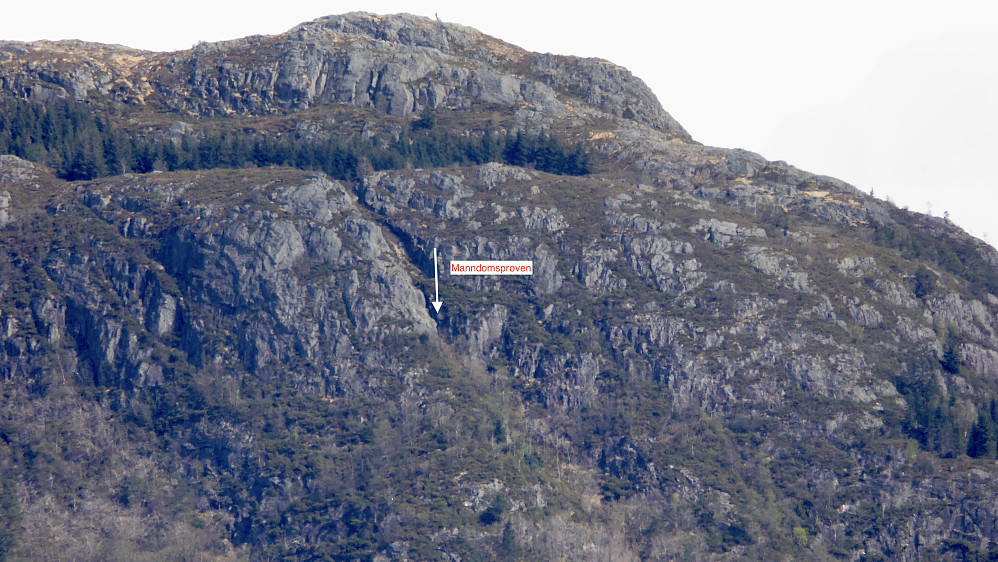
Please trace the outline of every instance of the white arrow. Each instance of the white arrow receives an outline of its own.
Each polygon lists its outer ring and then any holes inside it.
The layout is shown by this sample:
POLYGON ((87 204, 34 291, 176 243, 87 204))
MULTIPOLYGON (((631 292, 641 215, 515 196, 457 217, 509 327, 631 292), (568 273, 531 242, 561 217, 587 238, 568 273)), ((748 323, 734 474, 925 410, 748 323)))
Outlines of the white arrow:
POLYGON ((435 292, 435 300, 431 303, 434 307, 436 312, 439 312, 442 303, 439 298, 439 286, 438 275, 437 254, 437 250, 438 249, 434 248, 434 270, 435 292))

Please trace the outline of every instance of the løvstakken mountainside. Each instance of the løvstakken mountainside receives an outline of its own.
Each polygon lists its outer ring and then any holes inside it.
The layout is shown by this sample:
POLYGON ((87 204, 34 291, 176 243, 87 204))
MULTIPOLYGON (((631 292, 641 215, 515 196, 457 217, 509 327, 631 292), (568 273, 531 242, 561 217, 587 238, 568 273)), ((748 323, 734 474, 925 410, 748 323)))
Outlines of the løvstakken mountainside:
POLYGON ((159 53, 81 42, 0 42, 0 411, 0 558, 101 560, 172 559, 578 560, 985 559, 997 550, 998 252, 943 220, 897 208, 842 183, 740 150, 706 147, 694 141, 635 76, 607 61, 530 53, 468 28, 415 17, 355 13, 307 22, 286 33, 159 53), (530 277, 449 276, 450 260, 533 260, 530 277), (441 256, 440 311, 434 311, 433 249, 441 256))

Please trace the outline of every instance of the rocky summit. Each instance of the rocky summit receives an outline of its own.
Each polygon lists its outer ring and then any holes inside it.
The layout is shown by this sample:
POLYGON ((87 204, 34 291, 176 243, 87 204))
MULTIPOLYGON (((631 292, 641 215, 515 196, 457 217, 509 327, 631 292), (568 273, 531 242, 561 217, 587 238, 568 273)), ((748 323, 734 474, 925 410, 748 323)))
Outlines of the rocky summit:
POLYGON ((280 35, 249 37, 165 54, 76 41, 0 42, 0 475, 0 560, 982 560, 998 556, 998 252, 943 219, 904 210, 840 182, 747 152, 705 146, 693 140, 638 78, 608 61, 532 53, 459 25, 407 15, 353 13, 311 21, 280 35), (531 275, 451 275, 451 261, 530 261, 531 275))

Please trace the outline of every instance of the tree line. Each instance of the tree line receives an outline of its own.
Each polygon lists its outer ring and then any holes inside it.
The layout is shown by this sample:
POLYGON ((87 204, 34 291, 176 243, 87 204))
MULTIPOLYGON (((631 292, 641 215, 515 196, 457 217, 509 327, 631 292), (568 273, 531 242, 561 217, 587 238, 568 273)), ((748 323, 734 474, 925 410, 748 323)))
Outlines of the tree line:
POLYGON ((2 98, 0 102, 0 154, 10 154, 52 167, 59 177, 70 181, 91 179, 131 172, 146 173, 156 170, 196 170, 253 166, 285 166, 324 172, 337 179, 355 179, 370 169, 376 170, 475 164, 494 162, 533 167, 544 172, 569 175, 584 175, 592 172, 592 157, 581 143, 568 144, 549 134, 530 135, 489 132, 479 135, 458 135, 437 129, 432 115, 427 114, 398 135, 368 138, 331 136, 323 139, 227 132, 184 135, 175 139, 153 139, 123 130, 81 103, 63 100, 40 104, 12 98, 2 98))

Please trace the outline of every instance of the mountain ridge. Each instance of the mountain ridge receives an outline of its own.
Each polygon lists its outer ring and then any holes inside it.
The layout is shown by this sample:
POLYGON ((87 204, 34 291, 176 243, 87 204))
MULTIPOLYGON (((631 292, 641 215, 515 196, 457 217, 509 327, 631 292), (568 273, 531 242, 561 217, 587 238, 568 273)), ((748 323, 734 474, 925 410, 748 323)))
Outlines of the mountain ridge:
POLYGON ((140 61, 120 56, 67 76, 56 68, 31 67, 30 51, 63 46, 67 43, 8 43, 5 62, 0 60, 1 88, 38 101, 66 94, 83 101, 91 90, 123 102, 143 104, 148 95, 161 96, 159 102, 171 109, 197 113, 260 112, 308 107, 311 103, 337 101, 375 107, 394 116, 418 113, 421 107, 469 103, 458 89, 470 90, 474 97, 489 102, 530 104, 541 112, 569 112, 558 102, 549 87, 567 88, 556 80, 565 64, 576 65, 578 72, 575 85, 588 103, 619 115, 628 107, 639 120, 687 139, 689 134, 664 111, 648 88, 622 68, 602 60, 531 54, 468 28, 408 15, 384 17, 359 12, 317 19, 275 36, 258 36, 196 46, 189 50, 170 53, 141 52, 140 61), (339 41, 373 41, 362 58, 349 55, 350 47, 339 47, 339 41), (480 63, 468 68, 461 64, 449 66, 445 56, 454 42, 462 58, 480 63), (211 101, 206 107, 184 107, 187 84, 198 89, 190 94, 211 101), (256 59, 256 47, 283 56, 278 66, 256 59), (222 53, 237 60, 211 61, 205 71, 193 61, 222 53), (399 46, 412 49, 398 56, 408 57, 404 67, 391 62, 392 50, 399 46), (327 75, 347 82, 329 90, 324 88, 327 75), (12 81, 10 76, 34 79, 36 92, 29 85, 12 81), (611 81, 615 95, 608 99, 600 91, 611 81), (388 86, 377 87, 381 74, 388 72, 388 86), (524 84, 510 71, 524 72, 524 84), (130 79, 135 71, 141 71, 134 85, 130 79), (509 71, 498 74, 491 68, 499 63, 498 69, 509 71), (186 84, 180 71, 190 73, 186 84), (383 49, 388 58, 374 54, 383 49))

